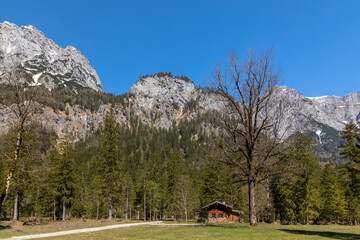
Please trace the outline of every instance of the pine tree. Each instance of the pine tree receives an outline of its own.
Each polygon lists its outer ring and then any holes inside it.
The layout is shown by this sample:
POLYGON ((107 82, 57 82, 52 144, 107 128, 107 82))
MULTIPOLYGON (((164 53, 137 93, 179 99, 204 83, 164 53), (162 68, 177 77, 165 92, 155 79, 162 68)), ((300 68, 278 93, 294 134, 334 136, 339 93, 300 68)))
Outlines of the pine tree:
POLYGON ((288 168, 288 172, 277 177, 272 180, 272 191, 274 199, 274 204, 277 214, 279 214, 281 222, 295 221, 308 224, 311 221, 315 221, 318 219, 320 206, 319 197, 319 182, 318 175, 319 163, 317 157, 312 152, 312 142, 302 134, 297 134, 295 137, 295 144, 290 158, 279 167, 284 168, 288 168))
POLYGON ((66 208, 71 206, 72 201, 73 203, 75 181, 74 176, 75 175, 74 170, 74 151, 72 143, 73 135, 65 130, 64 134, 65 136, 61 143, 60 142, 59 150, 54 149, 52 155, 51 154, 52 159, 53 169, 51 175, 50 174, 51 183, 56 190, 57 197, 61 200, 62 215, 62 220, 65 221, 66 219, 66 208))
POLYGON ((347 198, 349 213, 349 220, 353 219, 357 222, 360 217, 360 129, 355 123, 349 123, 345 125, 343 136, 339 136, 347 141, 341 147, 343 150, 341 154, 343 158, 349 160, 344 164, 345 170, 343 177, 344 181, 346 182, 347 188, 347 198))
POLYGON ((122 190, 125 196, 125 218, 128 219, 132 219, 132 208, 135 197, 135 185, 133 180, 129 172, 126 172, 124 176, 124 183, 123 190, 122 190))
POLYGON ((343 187, 340 182, 338 178, 334 175, 333 170, 330 165, 327 165, 324 170, 323 173, 321 186, 322 192, 321 191, 322 205, 322 216, 325 220, 337 222, 345 217, 347 211, 346 208, 345 193, 343 187))
POLYGON ((200 202, 201 206, 204 206, 214 201, 220 201, 223 199, 219 199, 221 191, 220 186, 218 182, 218 176, 217 178, 218 170, 211 165, 205 165, 202 171, 202 172, 201 176, 202 180, 200 188, 200 202))
POLYGON ((176 182, 178 179, 182 171, 185 171, 183 164, 184 163, 184 159, 183 154, 179 151, 178 151, 169 159, 167 171, 167 191, 166 196, 167 194, 166 211, 168 216, 173 216, 176 220, 175 201, 175 194, 174 196, 176 182))
MULTIPOLYGON (((344 134, 340 137, 346 140, 345 144, 341 146, 343 148, 343 152, 341 153, 343 157, 349 159, 354 164, 359 165, 360 163, 360 129, 356 124, 352 123, 347 123, 344 129, 344 134)), ((360 168, 357 168, 358 171, 360 171, 360 168)))
POLYGON ((319 202, 318 187, 317 170, 319 165, 317 157, 312 153, 313 146, 311 141, 302 134, 299 134, 296 136, 295 149, 293 156, 294 161, 296 161, 295 165, 297 174, 295 183, 294 188, 295 194, 295 198, 297 217, 302 223, 306 223, 308 224, 310 220, 316 220, 319 214, 319 202))
POLYGON ((99 162, 101 162, 101 174, 103 174, 103 190, 104 196, 107 200, 109 213, 108 216, 108 220, 112 221, 113 209, 115 202, 119 199, 121 192, 121 181, 122 175, 121 171, 122 165, 123 155, 121 147, 121 141, 119 129, 118 125, 116 122, 114 114, 112 107, 109 113, 107 113, 102 130, 102 133, 100 139, 100 147, 99 162))

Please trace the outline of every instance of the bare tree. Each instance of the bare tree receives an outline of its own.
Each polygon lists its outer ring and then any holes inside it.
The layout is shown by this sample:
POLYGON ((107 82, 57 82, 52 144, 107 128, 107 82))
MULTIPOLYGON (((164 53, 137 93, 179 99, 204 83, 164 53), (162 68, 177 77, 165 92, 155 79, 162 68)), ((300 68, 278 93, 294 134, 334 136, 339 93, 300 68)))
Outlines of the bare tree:
POLYGON ((249 206, 249 221, 252 226, 257 225, 255 190, 258 183, 268 178, 270 174, 278 163, 284 160, 286 156, 285 151, 282 147, 282 141, 289 126, 284 126, 290 122, 284 117, 284 113, 289 113, 286 109, 288 106, 285 101, 277 100, 276 91, 279 80, 280 71, 275 69, 271 49, 257 55, 253 51, 249 50, 245 60, 240 62, 238 56, 235 52, 231 52, 228 58, 228 66, 224 71, 221 64, 214 68, 212 75, 212 86, 216 93, 220 95, 224 105, 224 111, 221 116, 225 130, 232 141, 220 141, 219 146, 225 156, 221 161, 237 168, 240 173, 240 181, 246 182, 248 186, 249 206))
POLYGON ((33 100, 36 93, 37 92, 25 87, 25 79, 23 75, 15 69, 13 71, 2 74, 0 77, 2 81, 0 81, 6 83, 6 87, 9 89, 8 94, 4 95, 2 101, 9 104, 14 116, 13 122, 14 124, 13 126, 16 131, 16 140, 14 144, 13 156, 11 160, 6 178, 1 192, 0 199, 0 216, 1 214, 8 194, 10 183, 14 173, 19 157, 19 155, 23 145, 23 135, 27 125, 31 116, 34 112, 35 108, 35 103, 33 100))
POLYGON ((187 223, 189 214, 193 211, 196 206, 196 198, 195 194, 196 194, 193 188, 193 183, 188 175, 181 175, 178 180, 175 186, 175 190, 176 208, 177 208, 179 212, 183 212, 185 217, 185 220, 187 223))

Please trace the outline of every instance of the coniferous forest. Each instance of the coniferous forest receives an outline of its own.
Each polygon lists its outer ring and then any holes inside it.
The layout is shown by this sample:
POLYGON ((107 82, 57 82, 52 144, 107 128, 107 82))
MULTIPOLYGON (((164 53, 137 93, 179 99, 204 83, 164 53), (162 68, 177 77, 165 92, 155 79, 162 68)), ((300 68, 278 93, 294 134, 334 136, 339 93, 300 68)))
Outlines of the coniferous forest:
MULTIPOLYGON (((225 202, 244 212, 242 216, 243 221, 248 221, 248 208, 247 185, 242 181, 237 179, 238 169, 223 163, 215 138, 200 126, 205 121, 211 121, 214 126, 222 124, 216 117, 201 116, 195 120, 181 121, 169 130, 156 129, 142 123, 137 116, 130 116, 128 124, 122 126, 116 122, 112 109, 107 115, 101 127, 83 139, 74 142, 72 132, 64 132, 64 137, 60 140, 53 131, 33 122, 27 126, 23 136, 22 148, 2 214, 2 219, 37 218, 47 218, 55 220, 67 220, 75 218, 110 219, 114 218, 151 220, 168 219, 183 221, 192 220, 201 220, 205 217, 201 207, 215 201, 225 202)), ((310 138, 301 134, 294 135, 295 141, 291 153, 274 170, 275 174, 258 184, 256 189, 257 209, 257 221, 262 222, 272 222, 276 221, 287 224, 322 224, 327 223, 358 224, 360 219, 360 131, 357 125, 348 123, 341 137, 345 144, 340 146, 344 162, 320 161, 312 152, 313 145, 310 138)), ((16 130, 12 130, 0 137, 1 163, 0 161, 1 181, 4 182, 14 149, 16 130)), ((114 95, 110 100, 122 102, 124 97, 117 99, 114 95)))

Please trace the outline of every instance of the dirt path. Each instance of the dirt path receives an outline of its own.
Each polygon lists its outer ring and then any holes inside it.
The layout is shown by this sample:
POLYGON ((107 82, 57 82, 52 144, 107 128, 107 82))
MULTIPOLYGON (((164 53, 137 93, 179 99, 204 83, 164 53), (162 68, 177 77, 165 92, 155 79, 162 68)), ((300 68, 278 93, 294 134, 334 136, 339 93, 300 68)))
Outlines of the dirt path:
POLYGON ((154 224, 161 223, 161 221, 157 221, 159 222, 145 222, 139 223, 121 224, 113 225, 101 227, 89 228, 80 229, 64 231, 49 233, 38 234, 21 236, 17 236, 10 238, 7 239, 9 240, 16 240, 31 239, 42 238, 59 236, 66 235, 74 234, 78 233, 82 233, 98 231, 110 229, 125 227, 137 226, 141 225, 154 224))

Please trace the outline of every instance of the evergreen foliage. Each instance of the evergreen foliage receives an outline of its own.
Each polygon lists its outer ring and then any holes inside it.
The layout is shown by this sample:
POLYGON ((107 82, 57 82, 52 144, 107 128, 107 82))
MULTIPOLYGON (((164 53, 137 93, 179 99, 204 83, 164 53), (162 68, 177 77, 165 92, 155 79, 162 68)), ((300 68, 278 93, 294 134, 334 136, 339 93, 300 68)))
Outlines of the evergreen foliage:
MULTIPOLYGON (((71 106, 77 105, 84 109, 88 109, 92 112, 96 112, 99 108, 101 104, 125 105, 125 100, 128 95, 126 94, 116 95, 109 93, 101 92, 97 92, 91 89, 85 88, 81 89, 76 92, 69 88, 58 89, 54 89, 51 91, 42 86, 34 87, 33 88, 36 92, 35 101, 45 106, 51 107, 55 111, 65 111, 67 104, 71 106)), ((12 93, 10 88, 6 86, 0 84, 0 96, 2 96, 0 99, 0 104, 7 105, 13 104, 10 97, 12 93)))
MULTIPOLYGON (((236 169, 230 166, 221 164, 221 159, 211 137, 202 124, 207 121, 216 126, 220 124, 215 114, 200 116, 197 120, 183 121, 169 130, 156 129, 143 125, 137 116, 130 116, 128 125, 118 125, 112 109, 106 116, 103 126, 85 139, 73 143, 72 133, 65 133, 63 138, 56 141, 55 133, 38 125, 31 125, 24 136, 24 145, 9 193, 9 200, 5 207, 4 217, 47 217, 55 220, 75 218, 119 218, 152 220, 161 219, 186 220, 205 217, 200 208, 214 201, 224 202, 243 212, 242 218, 246 219, 248 215, 246 194, 247 188, 242 182, 236 169)), ((305 224, 338 223, 358 224, 360 217, 360 181, 358 151, 359 142, 358 127, 349 125, 345 129, 343 137, 347 142, 342 146, 347 162, 343 164, 322 163, 313 153, 312 143, 301 134, 296 136, 296 143, 293 147, 291 156, 274 170, 286 170, 257 185, 257 196, 258 221, 270 222, 279 220, 283 223, 305 224)), ((0 176, 3 181, 13 149, 11 143, 14 137, 15 131, 11 130, 8 134, 0 137, 0 176)), ((188 111, 196 111, 196 102, 189 104, 188 111)), ((219 138, 226 142, 226 138, 219 132, 219 138)))
POLYGON ((334 174, 333 170, 330 165, 326 165, 322 175, 322 186, 321 193, 322 207, 321 216, 326 219, 330 221, 338 222, 340 220, 344 220, 347 212, 346 205, 345 193, 343 188, 338 178, 334 174))
POLYGON ((105 118, 104 125, 100 139, 99 161, 100 165, 100 174, 102 174, 102 184, 98 187, 102 188, 105 199, 107 199, 109 208, 109 214, 108 219, 111 220, 113 212, 112 211, 113 205, 119 198, 121 193, 122 175, 121 173, 123 156, 120 142, 121 142, 121 138, 118 125, 115 120, 113 109, 112 108, 105 118))
POLYGON ((355 123, 349 123, 345 126, 343 134, 341 138, 346 140, 346 143, 341 146, 342 151, 341 154, 344 159, 348 160, 344 165, 342 174, 343 172, 344 179, 343 181, 346 188, 346 197, 348 200, 348 209, 349 215, 348 217, 350 222, 354 221, 356 224, 359 220, 360 214, 360 129, 355 123))
POLYGON ((188 78, 188 77, 183 75, 175 76, 170 72, 159 72, 159 73, 144 75, 140 77, 140 80, 148 77, 168 77, 175 78, 183 80, 187 82, 191 82, 193 81, 188 78))
POLYGON ((74 154, 74 150, 72 144, 72 134, 66 131, 65 137, 60 144, 58 149, 53 149, 52 151, 50 160, 52 165, 52 170, 50 173, 49 180, 53 189, 55 189, 55 198, 58 198, 60 200, 62 207, 62 220, 66 221, 66 208, 69 208, 73 202, 75 185, 75 180, 74 167, 75 163, 74 154))

